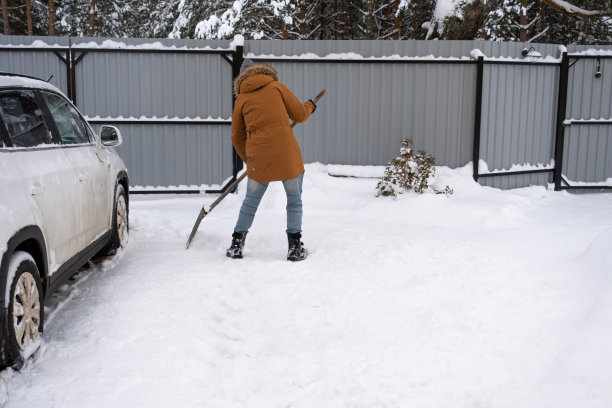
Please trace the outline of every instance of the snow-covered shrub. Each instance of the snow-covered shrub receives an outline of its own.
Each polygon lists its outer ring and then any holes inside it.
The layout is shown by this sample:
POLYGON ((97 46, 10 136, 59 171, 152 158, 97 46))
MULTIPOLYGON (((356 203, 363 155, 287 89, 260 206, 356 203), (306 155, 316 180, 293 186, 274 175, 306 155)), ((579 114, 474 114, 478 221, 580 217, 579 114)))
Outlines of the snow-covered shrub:
POLYGON ((433 192, 437 194, 444 194, 449 195, 454 192, 448 185, 441 191, 432 186, 435 182, 435 158, 427 154, 422 150, 415 152, 412 147, 412 139, 403 139, 401 143, 400 156, 390 161, 386 167, 382 178, 377 185, 377 196, 395 196, 410 190, 420 194, 427 192, 433 192))

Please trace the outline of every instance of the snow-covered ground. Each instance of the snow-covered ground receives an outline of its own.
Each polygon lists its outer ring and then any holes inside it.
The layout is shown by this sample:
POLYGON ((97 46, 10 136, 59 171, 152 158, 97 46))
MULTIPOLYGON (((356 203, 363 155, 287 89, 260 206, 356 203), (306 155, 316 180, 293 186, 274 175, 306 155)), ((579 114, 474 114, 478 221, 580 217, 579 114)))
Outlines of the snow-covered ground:
POLYGON ((575 195, 535 187, 505 191, 480 186, 471 180, 471 168, 439 170, 441 182, 454 188, 454 196, 405 194, 396 199, 374 197, 376 179, 329 177, 327 165, 310 164, 304 182, 304 241, 312 253, 304 263, 286 262, 284 192, 280 183, 271 184, 246 242, 246 257, 238 261, 224 257, 244 192, 244 184, 204 219, 192 245, 186 252, 185 243, 202 203, 211 203, 215 196, 131 196, 131 241, 122 255, 83 271, 55 296, 47 312, 45 339, 41 349, 20 373, 8 369, 1 373, 0 398, 9 407, 97 408, 102 407, 312 408, 461 407, 607 408, 612 406, 612 194, 575 195))

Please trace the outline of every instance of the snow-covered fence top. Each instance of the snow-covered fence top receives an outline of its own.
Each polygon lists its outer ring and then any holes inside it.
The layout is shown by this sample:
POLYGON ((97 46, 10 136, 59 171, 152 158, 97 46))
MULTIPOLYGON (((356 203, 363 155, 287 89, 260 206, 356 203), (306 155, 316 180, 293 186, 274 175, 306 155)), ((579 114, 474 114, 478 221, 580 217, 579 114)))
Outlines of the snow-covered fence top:
POLYGON ((0 36, 0 46, 4 47, 9 46, 14 46, 27 48, 58 47, 68 47, 70 42, 74 47, 93 48, 101 48, 114 49, 121 48, 144 49, 196 49, 233 50, 232 42, 228 40, 206 40, 208 41, 185 39, 142 39, 126 38, 116 39, 93 37, 72 37, 18 36, 0 36))
POLYGON ((383 165, 398 153, 400 139, 409 137, 420 148, 435 156, 438 164, 456 167, 483 161, 483 183, 502 188, 548 183, 555 164, 553 155, 558 131, 559 74, 564 51, 572 57, 567 94, 567 109, 560 122, 565 129, 563 173, 571 181, 596 182, 612 177, 612 143, 606 142, 611 128, 605 124, 610 117, 610 73, 612 47, 590 47, 472 41, 249 41, 213 41, 162 39, 121 39, 0 36, 0 70, 23 73, 47 79, 53 73, 52 83, 65 91, 72 82, 75 102, 92 124, 108 122, 120 125, 126 140, 120 151, 128 163, 134 184, 153 186, 197 186, 223 183, 235 170, 228 130, 232 108, 232 80, 241 56, 272 65, 300 100, 311 98, 324 87, 329 92, 313 119, 295 129, 305 160, 336 164, 383 165), (74 77, 69 82, 66 72, 68 47, 73 52, 74 77), (477 124, 481 143, 477 156, 474 148, 477 124), (604 74, 599 79, 594 76, 597 63, 604 74), (587 125, 597 122, 599 131, 587 125))

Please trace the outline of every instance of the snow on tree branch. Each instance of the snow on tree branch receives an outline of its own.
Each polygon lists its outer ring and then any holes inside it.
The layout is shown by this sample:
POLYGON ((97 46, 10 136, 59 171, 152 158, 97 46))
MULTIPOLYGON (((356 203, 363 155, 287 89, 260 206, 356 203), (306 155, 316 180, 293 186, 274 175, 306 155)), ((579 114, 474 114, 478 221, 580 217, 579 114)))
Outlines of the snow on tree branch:
POLYGON ((575 16, 585 18, 595 18, 608 16, 612 16, 612 10, 587 10, 573 5, 563 0, 543 0, 543 2, 556 9, 566 14, 571 16, 575 16))
POLYGON ((195 31, 196 37, 203 38, 209 38, 222 39, 233 35, 235 24, 240 20, 242 13, 242 8, 245 0, 235 1, 229 9, 222 13, 220 18, 214 14, 207 19, 202 21, 196 25, 195 31))

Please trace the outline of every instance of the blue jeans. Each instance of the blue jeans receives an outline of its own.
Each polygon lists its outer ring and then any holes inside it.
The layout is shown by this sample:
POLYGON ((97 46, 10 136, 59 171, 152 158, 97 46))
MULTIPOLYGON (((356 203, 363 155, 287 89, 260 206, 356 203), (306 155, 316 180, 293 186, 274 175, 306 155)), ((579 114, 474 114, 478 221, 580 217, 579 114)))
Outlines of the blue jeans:
MULTIPOLYGON (((302 172, 297 178, 289 180, 282 181, 287 197, 287 226, 286 233, 297 233, 301 232, 302 216, 302 202, 301 197, 304 172, 302 172)), ((255 214, 269 183, 259 183, 249 178, 248 180, 246 196, 241 207, 238 220, 236 225, 233 231, 247 233, 253 222, 255 214)))

